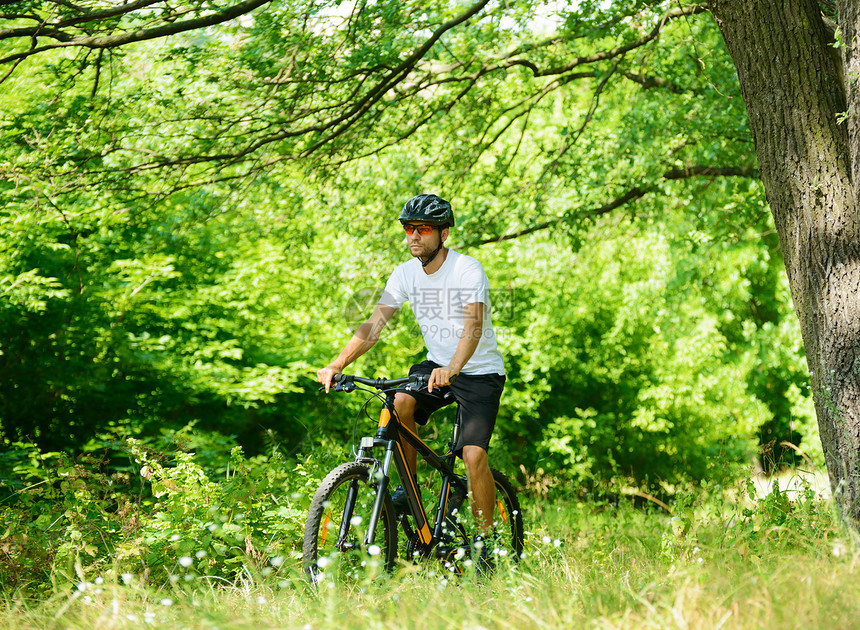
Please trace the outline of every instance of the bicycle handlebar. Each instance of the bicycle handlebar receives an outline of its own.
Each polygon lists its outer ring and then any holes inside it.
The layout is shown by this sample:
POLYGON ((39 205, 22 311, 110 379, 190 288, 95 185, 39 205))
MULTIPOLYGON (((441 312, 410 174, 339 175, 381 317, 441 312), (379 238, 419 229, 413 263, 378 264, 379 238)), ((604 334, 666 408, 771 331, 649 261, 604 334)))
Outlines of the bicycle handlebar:
POLYGON ((354 375, 344 374, 338 374, 333 377, 332 382, 341 387, 348 390, 354 388, 354 384, 363 384, 381 390, 392 389, 407 384, 414 385, 408 389, 420 390, 427 386, 428 376, 420 374, 415 374, 408 377, 389 379, 372 379, 354 375))

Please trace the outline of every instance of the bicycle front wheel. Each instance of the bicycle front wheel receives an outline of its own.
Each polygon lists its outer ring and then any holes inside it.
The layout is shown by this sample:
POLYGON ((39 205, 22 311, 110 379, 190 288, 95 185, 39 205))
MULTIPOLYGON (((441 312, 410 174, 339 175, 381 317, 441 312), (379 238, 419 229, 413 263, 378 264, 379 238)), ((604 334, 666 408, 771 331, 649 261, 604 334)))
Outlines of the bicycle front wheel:
POLYGON ((389 494, 385 493, 377 527, 368 538, 367 530, 376 496, 377 481, 370 478, 370 467, 354 462, 339 465, 325 477, 316 491, 306 520, 303 544, 303 568, 315 583, 321 581, 327 573, 347 579, 355 579, 381 568, 391 570, 395 564, 397 549, 397 532, 394 508, 389 494))

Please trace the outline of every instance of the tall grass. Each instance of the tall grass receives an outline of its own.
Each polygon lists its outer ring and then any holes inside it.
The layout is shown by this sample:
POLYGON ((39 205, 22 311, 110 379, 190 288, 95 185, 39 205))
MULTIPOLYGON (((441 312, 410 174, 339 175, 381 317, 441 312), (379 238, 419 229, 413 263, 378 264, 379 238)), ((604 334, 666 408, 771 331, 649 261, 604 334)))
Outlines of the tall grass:
POLYGON ((156 627, 201 629, 220 628, 559 628, 853 628, 860 618, 860 551, 836 521, 828 503, 801 489, 792 496, 778 491, 753 502, 737 492, 706 495, 700 490, 677 496, 672 513, 623 501, 619 503, 533 502, 526 506, 527 526, 526 556, 517 566, 501 565, 492 576, 451 575, 439 563, 402 564, 393 575, 378 573, 357 584, 327 583, 316 589, 309 587, 291 560, 278 568, 249 566, 243 577, 231 583, 183 574, 180 567, 165 585, 142 585, 140 576, 105 576, 43 601, 28 601, 9 594, 0 606, 0 618, 6 627, 90 629, 156 627))

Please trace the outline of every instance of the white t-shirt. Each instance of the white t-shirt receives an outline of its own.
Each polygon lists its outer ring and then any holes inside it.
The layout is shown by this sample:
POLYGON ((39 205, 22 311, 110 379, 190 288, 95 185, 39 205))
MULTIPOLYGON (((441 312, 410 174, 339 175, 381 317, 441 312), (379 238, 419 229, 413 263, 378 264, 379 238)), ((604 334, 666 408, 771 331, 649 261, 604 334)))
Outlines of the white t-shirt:
POLYGON ((469 304, 480 303, 484 305, 483 331, 476 350, 461 371, 465 374, 505 374, 504 361, 498 349, 491 319, 491 305, 489 293, 489 281, 480 263, 471 257, 448 249, 447 256, 439 270, 429 275, 424 272, 419 259, 414 258, 398 266, 391 275, 379 303, 399 310, 406 301, 410 303, 428 349, 427 359, 446 367, 453 357, 464 330, 464 309, 469 304))

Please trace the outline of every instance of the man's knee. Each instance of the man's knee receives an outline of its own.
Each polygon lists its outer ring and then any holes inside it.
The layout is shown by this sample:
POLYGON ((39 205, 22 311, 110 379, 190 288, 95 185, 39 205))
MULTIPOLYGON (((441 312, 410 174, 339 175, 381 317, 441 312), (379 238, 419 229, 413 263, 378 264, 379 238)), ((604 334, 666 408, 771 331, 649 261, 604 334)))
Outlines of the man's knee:
POLYGON ((479 446, 473 445, 467 445, 463 447, 462 458, 467 471, 473 471, 481 470, 488 467, 488 454, 486 450, 479 446))
POLYGON ((412 395, 401 393, 396 393, 394 402, 396 411, 401 420, 408 422, 413 421, 417 410, 417 401, 412 395))

